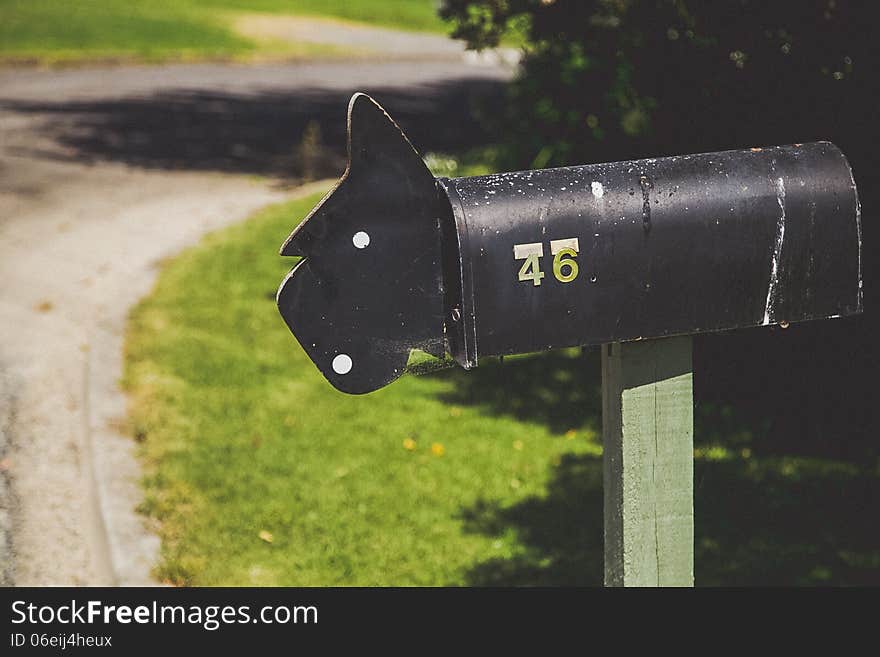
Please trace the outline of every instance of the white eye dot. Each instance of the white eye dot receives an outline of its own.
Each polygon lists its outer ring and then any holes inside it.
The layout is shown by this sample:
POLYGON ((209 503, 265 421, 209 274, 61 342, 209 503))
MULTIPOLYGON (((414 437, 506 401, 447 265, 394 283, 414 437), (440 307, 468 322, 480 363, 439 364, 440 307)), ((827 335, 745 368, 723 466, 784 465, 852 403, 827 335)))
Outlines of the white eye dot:
POLYGON ((359 231, 355 233, 352 239, 353 243, 356 248, 361 249, 365 248, 369 245, 370 241, 370 237, 365 231, 359 231))
POLYGON ((338 374, 343 375, 348 373, 351 371, 353 364, 351 357, 346 354, 339 354, 332 360, 332 369, 338 374))

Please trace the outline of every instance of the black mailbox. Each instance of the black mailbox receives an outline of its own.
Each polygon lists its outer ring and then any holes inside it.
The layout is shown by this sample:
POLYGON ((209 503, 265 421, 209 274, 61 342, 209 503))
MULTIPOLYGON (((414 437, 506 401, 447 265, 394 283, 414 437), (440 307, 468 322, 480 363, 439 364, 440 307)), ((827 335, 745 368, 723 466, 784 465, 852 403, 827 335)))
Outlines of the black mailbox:
POLYGON ((434 179, 404 134, 377 103, 358 93, 349 103, 349 167, 337 185, 290 235, 280 253, 304 257, 281 284, 277 299, 281 315, 318 368, 338 390, 365 394, 386 385, 402 373, 412 348, 440 356, 448 352, 465 368, 476 367, 482 357, 845 316, 862 311, 860 215, 856 186, 846 158, 834 144, 823 142, 451 179, 434 179))

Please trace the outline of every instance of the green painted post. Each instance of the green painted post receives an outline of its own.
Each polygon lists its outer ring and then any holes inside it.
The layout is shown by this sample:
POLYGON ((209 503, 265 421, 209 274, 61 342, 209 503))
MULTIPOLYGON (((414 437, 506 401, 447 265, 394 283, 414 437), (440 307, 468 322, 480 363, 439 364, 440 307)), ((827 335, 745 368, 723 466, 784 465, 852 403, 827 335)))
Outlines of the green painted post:
POLYGON ((694 542, 693 505, 693 405, 692 340, 688 335, 663 339, 611 344, 602 346, 604 523, 605 586, 692 586, 694 542))

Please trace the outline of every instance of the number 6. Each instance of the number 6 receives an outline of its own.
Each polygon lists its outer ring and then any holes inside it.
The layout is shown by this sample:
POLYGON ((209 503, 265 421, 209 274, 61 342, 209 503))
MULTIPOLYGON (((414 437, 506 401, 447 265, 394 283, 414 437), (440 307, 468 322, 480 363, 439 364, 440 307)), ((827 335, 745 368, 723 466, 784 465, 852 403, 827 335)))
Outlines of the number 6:
POLYGON ((554 256, 553 265, 553 273, 555 278, 562 283, 567 283, 573 281, 577 276, 579 272, 578 262, 575 259, 578 253, 578 241, 575 237, 574 239, 566 240, 551 241, 551 252, 554 256), (563 267, 568 267, 568 273, 563 273, 563 267))

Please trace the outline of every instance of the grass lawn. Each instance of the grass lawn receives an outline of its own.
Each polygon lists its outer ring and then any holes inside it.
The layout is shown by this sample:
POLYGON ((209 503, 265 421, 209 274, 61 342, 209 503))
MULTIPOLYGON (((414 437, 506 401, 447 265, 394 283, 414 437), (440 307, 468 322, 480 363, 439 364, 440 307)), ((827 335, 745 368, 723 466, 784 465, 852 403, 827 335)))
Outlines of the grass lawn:
MULTIPOLYGON (((343 396, 325 382, 285 327, 274 304, 275 289, 293 262, 276 256, 280 243, 320 197, 316 196, 265 210, 243 224, 218 233, 166 264, 153 294, 138 305, 130 320, 124 383, 132 398, 130 425, 145 464, 146 512, 163 540, 157 576, 174 584, 223 585, 275 585, 602 584, 602 505, 599 371, 595 354, 569 350, 490 363, 469 373, 453 367, 403 379, 367 396, 343 396)), ((760 455, 761 434, 728 407, 698 406, 696 412, 695 489, 696 577, 699 584, 880 584, 880 542, 871 511, 880 495, 880 469, 821 459, 760 455)))
MULTIPOLYGON (((597 406, 598 399, 583 399, 584 389, 572 386, 569 409, 554 420, 539 412, 531 423, 497 408, 504 401, 489 395, 476 404, 467 391, 490 382, 452 369, 405 378, 373 395, 354 397, 338 393, 325 382, 285 327, 273 302, 276 287, 293 262, 276 255, 283 238, 320 198, 314 197, 266 210, 244 224, 212 236, 165 268, 154 294, 138 306, 131 319, 125 384, 133 396, 132 425, 147 467, 145 512, 157 521, 163 544, 159 578, 175 583, 207 585, 464 584, 478 579, 482 568, 529 559, 529 548, 515 530, 484 531, 488 517, 527 501, 544 499, 555 467, 569 459, 599 455, 594 413, 579 412, 597 406)), ((590 534, 588 542, 601 549, 601 498, 594 498, 594 518, 562 531, 590 534)), ((528 391, 530 373, 505 362, 503 368, 528 391)), ((525 414, 540 397, 524 394, 519 410, 525 414)), ((598 558, 587 578, 601 577, 601 550, 598 558)), ((581 359, 577 351, 554 356, 575 363, 581 359)), ((545 519, 552 525, 565 520, 558 513, 545 519)), ((602 471, 592 468, 593 486, 602 471)), ((586 360, 585 372, 596 365, 586 360)))
POLYGON ((416 31, 440 32, 444 33, 449 31, 447 25, 437 15, 435 0, 187 0, 190 4, 207 9, 227 9, 251 12, 267 12, 297 15, 326 16, 365 23, 416 31))
POLYGON ((282 43, 270 40, 257 42, 237 35, 231 26, 235 18, 243 13, 264 12, 332 17, 398 28, 436 32, 449 31, 436 14, 433 0, 269 0, 150 0, 146 3, 127 0, 0 0, 0 61, 36 61, 50 63, 99 60, 150 61, 227 58, 242 59, 263 56, 290 57, 333 54, 340 51, 328 46, 282 43))

